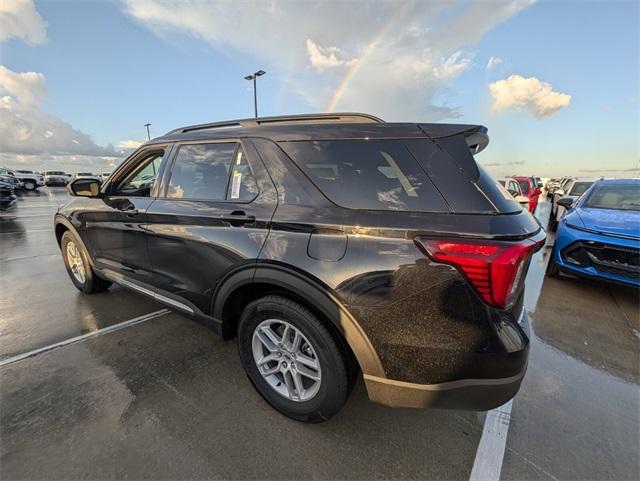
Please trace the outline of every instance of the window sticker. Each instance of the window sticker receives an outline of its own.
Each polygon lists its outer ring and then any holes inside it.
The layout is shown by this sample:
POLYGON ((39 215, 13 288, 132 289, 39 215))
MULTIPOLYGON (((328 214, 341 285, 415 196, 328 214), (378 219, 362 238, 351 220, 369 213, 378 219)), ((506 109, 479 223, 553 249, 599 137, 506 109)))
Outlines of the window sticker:
POLYGON ((235 171, 234 171, 232 179, 231 198, 234 199, 238 199, 240 196, 240 190, 242 175, 242 173, 235 171))

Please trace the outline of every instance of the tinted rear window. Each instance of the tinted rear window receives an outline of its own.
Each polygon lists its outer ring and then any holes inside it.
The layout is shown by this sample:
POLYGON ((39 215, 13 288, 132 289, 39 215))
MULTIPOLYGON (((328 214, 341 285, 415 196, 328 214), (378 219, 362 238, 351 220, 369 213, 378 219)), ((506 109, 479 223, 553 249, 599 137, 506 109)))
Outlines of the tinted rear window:
POLYGON ((327 197, 335 203, 344 207, 360 209, 423 211, 434 212, 449 212, 448 206, 417 161, 401 141, 395 140, 362 140, 307 141, 284 142, 280 145, 327 197))
POLYGON ((570 195, 575 196, 579 196, 583 194, 593 183, 594 182, 576 182, 571 188, 571 190, 570 195))
POLYGON ((520 183, 521 191, 526 194, 530 192, 529 191, 530 184, 528 180, 518 180, 519 185, 520 183))

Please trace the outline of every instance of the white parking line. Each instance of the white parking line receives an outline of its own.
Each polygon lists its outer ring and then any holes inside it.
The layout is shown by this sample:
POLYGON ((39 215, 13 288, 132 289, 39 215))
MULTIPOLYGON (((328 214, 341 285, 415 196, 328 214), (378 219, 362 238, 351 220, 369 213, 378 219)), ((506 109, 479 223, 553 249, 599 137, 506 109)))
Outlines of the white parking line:
POLYGON ((72 344, 84 341, 84 340, 120 330, 161 316, 171 312, 167 309, 162 309, 157 311, 97 330, 43 347, 14 356, 0 361, 0 367, 14 363, 52 350, 72 344))
POLYGON ((470 477, 470 481, 499 481, 502 467, 511 414, 512 404, 513 400, 499 407, 488 412, 485 421, 483 430, 471 473, 470 477))

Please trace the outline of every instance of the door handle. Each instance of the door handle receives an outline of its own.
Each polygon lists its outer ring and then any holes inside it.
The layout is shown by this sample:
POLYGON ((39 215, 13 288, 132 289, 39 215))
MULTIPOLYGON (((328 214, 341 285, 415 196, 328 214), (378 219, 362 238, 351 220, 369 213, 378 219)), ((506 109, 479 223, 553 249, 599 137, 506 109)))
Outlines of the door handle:
POLYGON ((230 213, 229 218, 230 223, 235 226, 244 224, 249 223, 255 222, 255 215, 246 215, 245 211, 237 210, 230 213))

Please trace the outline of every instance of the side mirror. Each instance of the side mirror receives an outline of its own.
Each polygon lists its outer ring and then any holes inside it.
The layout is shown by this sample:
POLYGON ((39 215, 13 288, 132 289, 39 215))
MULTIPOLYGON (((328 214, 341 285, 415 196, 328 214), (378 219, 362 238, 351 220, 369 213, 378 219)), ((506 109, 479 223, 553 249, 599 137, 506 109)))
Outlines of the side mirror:
POLYGON ((571 208, 571 207, 573 204, 573 199, 570 197, 561 197, 557 202, 557 204, 566 208, 567 209, 571 208))
POLYGON ((67 189, 70 194, 74 196, 89 197, 98 197, 100 192, 100 183, 95 179, 77 179, 67 184, 67 189))

